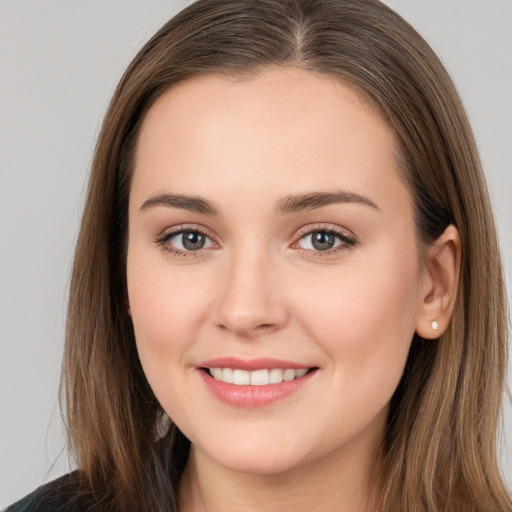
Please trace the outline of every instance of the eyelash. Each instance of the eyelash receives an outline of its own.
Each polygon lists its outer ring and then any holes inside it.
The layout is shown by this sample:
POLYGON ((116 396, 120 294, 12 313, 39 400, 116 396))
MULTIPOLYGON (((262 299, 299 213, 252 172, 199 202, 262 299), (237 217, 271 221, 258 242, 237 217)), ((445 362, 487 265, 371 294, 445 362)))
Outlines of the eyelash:
MULTIPOLYGON (((307 249, 306 252, 312 252, 313 258, 319 258, 333 255, 356 246, 359 242, 356 238, 347 234, 346 231, 339 230, 330 226, 318 225, 299 233, 297 241, 292 246, 296 246, 299 242, 314 233, 319 232, 333 235, 341 241, 340 245, 334 248, 324 251, 317 250, 317 251, 307 249)), ((202 249, 184 251, 176 248, 168 243, 171 239, 178 235, 189 232, 192 233, 197 233, 209 239, 215 244, 210 236, 204 231, 194 227, 181 226, 170 232, 165 233, 156 239, 155 243, 161 247, 165 252, 180 257, 197 257, 202 251, 202 249)))

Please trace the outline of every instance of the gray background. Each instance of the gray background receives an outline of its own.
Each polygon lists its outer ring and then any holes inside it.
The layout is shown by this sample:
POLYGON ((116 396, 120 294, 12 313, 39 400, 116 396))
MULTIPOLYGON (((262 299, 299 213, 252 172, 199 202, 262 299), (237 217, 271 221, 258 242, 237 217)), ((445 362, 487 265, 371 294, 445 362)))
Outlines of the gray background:
MULTIPOLYGON (((101 120, 118 79, 135 52, 163 22, 188 2, 167 0, 45 0, 0 0, 0 508, 23 496, 44 481, 54 478, 69 469, 60 424, 57 396, 70 265, 84 194, 87 172, 101 120)), ((456 81, 474 126, 491 189, 500 230, 509 290, 512 286, 512 148, 512 0, 387 0, 388 4, 410 21, 438 51, 456 81)), ((507 400, 501 454, 505 475, 512 487, 512 407, 507 400)))

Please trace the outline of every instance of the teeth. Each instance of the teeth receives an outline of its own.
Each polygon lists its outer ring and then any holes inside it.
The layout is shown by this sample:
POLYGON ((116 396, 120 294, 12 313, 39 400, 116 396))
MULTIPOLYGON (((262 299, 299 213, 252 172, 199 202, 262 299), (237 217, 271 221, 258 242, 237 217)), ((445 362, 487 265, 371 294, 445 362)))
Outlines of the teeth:
POLYGON ((255 386, 265 385, 269 384, 269 371, 265 369, 261 370, 259 370, 250 372, 250 381, 251 385, 257 385, 255 386))
POLYGON ((221 377, 217 380, 221 380, 224 382, 229 383, 233 383, 234 381, 234 370, 230 368, 223 368, 225 369, 221 369, 221 377))
POLYGON ((283 370, 279 369, 271 369, 269 373, 269 382, 273 384, 282 382, 283 380, 283 370))
POLYGON ((209 368, 210 375, 214 377, 216 380, 237 385, 247 385, 260 386, 280 383, 284 381, 290 381, 302 377, 307 373, 308 369, 269 369, 264 369, 252 371, 248 371, 230 368, 209 368))
MULTIPOLYGON (((233 383, 237 385, 249 385, 250 383, 250 372, 248 371, 237 369, 233 371, 233 383)), ((221 370, 222 371, 222 375, 223 375, 223 371, 221 370)))
POLYGON ((295 377, 295 370, 291 369, 286 369, 283 373, 283 380, 286 381, 290 381, 294 379, 295 377))

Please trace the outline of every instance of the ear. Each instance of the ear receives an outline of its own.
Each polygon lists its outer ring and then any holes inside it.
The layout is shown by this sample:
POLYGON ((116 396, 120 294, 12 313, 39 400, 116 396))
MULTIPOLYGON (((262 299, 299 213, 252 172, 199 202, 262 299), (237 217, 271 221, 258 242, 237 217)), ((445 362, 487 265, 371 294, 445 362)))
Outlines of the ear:
POLYGON ((461 261, 461 245, 460 236, 456 227, 450 224, 439 238, 428 248, 426 266, 422 280, 420 300, 416 323, 416 333, 424 339, 437 339, 446 329, 452 314, 456 300, 461 261))
POLYGON ((129 298, 126 298, 125 301, 125 308, 127 313, 131 318, 131 310, 130 305, 129 298))

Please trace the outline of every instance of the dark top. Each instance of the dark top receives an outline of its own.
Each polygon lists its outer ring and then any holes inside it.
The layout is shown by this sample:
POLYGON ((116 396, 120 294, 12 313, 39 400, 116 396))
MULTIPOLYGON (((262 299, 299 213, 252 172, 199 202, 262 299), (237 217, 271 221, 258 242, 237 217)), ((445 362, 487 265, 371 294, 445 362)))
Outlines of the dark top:
POLYGON ((22 499, 8 507, 5 512, 94 512, 99 510, 88 493, 81 490, 80 482, 76 470, 40 487, 22 499))

